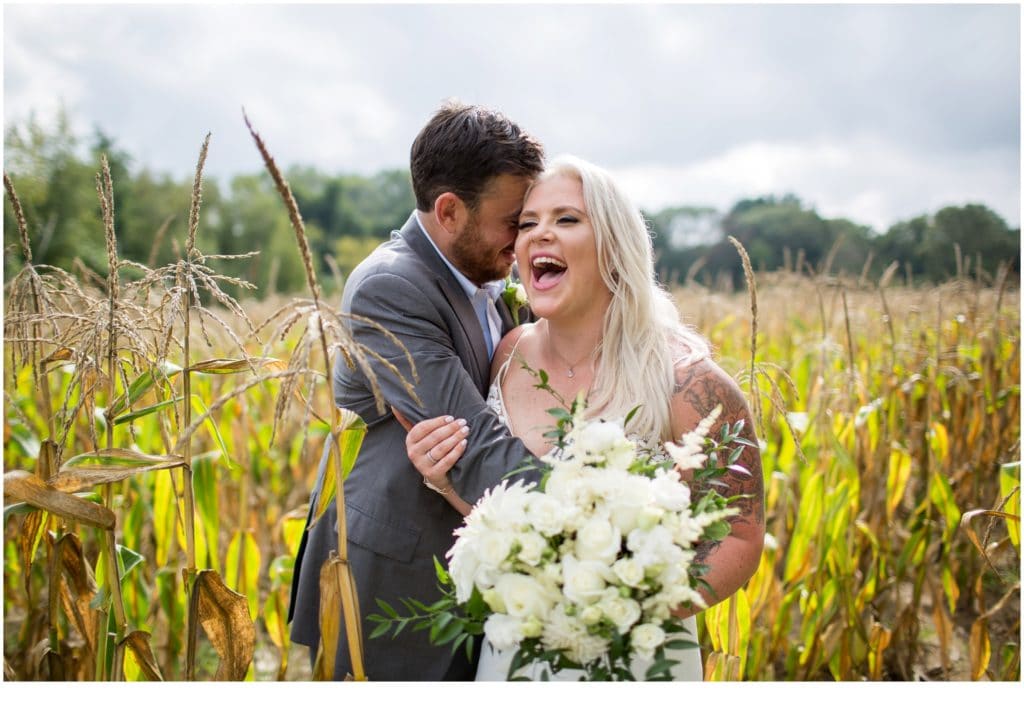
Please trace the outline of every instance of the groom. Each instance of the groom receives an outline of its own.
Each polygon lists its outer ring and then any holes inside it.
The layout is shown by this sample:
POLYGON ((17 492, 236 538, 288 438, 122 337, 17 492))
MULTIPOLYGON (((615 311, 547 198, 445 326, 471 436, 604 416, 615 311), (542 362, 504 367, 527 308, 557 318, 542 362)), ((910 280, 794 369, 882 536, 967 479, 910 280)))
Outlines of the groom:
MULTIPOLYGON (((415 138, 411 151, 411 175, 417 207, 404 226, 354 270, 343 289, 342 311, 353 316, 349 326, 354 340, 396 366, 402 377, 414 382, 416 400, 380 360, 370 360, 387 407, 379 413, 368 376, 339 357, 333 376, 335 403, 360 415, 369 426, 356 465, 344 484, 347 517, 348 557, 355 576, 364 632, 371 630, 365 615, 379 611, 376 598, 396 606, 406 596, 428 603, 438 599, 433 558, 443 560, 462 518, 440 495, 428 489, 406 455, 405 430, 391 413, 391 406, 414 422, 441 415, 468 418, 470 431, 464 455, 448 474, 457 492, 471 504, 530 454, 520 441, 511 437, 485 403, 492 351, 514 323, 500 295, 502 281, 511 271, 520 210, 527 187, 542 168, 543 148, 500 112, 451 102, 441 108, 415 138), (399 340, 415 361, 416 381, 404 351, 374 322, 399 340)), ((408 628, 398 636, 364 640, 364 667, 369 680, 469 680, 475 675, 475 661, 468 660, 463 650, 431 645, 426 631, 412 632, 408 628)), ((296 561, 292 590, 292 640, 316 650, 319 644, 319 579, 321 567, 336 547, 337 514, 333 502, 315 527, 305 533, 296 561)), ((333 677, 341 679, 352 670, 343 623, 333 677)), ((326 460, 322 458, 310 504, 314 505, 321 489, 326 460)))

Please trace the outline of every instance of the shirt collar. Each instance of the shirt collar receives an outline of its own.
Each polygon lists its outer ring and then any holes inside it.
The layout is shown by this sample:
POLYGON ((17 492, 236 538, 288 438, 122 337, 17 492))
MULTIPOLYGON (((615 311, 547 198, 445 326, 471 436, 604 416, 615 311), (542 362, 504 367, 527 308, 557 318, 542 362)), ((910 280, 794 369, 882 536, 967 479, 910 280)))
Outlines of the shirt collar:
POLYGON ((420 221, 419 212, 415 209, 414 214, 418 226, 432 246, 453 274, 468 297, 472 300, 481 288, 495 302, 504 290, 507 282, 503 280, 488 282, 481 286, 477 286, 455 267, 441 251, 420 221))

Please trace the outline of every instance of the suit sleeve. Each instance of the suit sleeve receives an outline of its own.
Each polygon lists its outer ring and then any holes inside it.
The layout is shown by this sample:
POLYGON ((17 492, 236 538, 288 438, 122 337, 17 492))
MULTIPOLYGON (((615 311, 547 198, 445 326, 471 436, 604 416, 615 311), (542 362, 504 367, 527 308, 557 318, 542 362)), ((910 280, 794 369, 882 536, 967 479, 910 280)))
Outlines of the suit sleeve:
MULTIPOLYGON (((448 474, 461 498, 473 504, 489 488, 499 483, 504 475, 516 468, 531 455, 520 440, 512 436, 488 407, 456 351, 450 329, 430 299, 405 278, 388 273, 377 273, 364 278, 351 296, 349 310, 352 315, 371 319, 387 329, 402 343, 414 360, 417 378, 414 382, 406 354, 379 328, 353 317, 350 326, 354 340, 393 364, 414 386, 420 404, 408 392, 398 377, 379 360, 368 357, 386 404, 396 408, 413 422, 442 415, 466 419, 471 429, 464 455, 448 474)), ((381 421, 395 421, 389 409, 380 417, 374 407, 371 413, 381 421)), ((351 378, 369 385, 363 375, 341 372, 351 378)), ((535 473, 520 478, 537 480, 535 473)), ((416 469, 407 463, 408 470, 416 469)))

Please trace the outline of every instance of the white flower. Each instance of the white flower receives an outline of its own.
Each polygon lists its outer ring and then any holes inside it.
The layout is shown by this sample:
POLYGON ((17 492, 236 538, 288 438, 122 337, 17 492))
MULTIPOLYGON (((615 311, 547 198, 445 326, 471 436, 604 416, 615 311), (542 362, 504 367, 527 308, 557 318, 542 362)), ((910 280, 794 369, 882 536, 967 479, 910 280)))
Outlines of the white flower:
POLYGON ((582 610, 579 615, 579 620, 585 625, 590 626, 599 622, 603 618, 604 614, 600 606, 592 604, 582 610))
POLYGON ((513 616, 499 613, 495 613, 488 617, 484 624, 484 632, 490 644, 499 650, 506 650, 520 643, 523 638, 523 624, 521 620, 513 616))
POLYGON ((640 657, 646 659, 652 658, 658 646, 662 645, 665 641, 665 633, 659 626, 651 624, 641 624, 632 629, 630 636, 630 641, 633 651, 640 657))
POLYGON ((553 610, 551 615, 545 624, 541 640, 543 646, 550 650, 560 650, 571 660, 576 663, 585 664, 596 659, 607 651, 610 643, 607 639, 588 634, 586 628, 580 620, 565 613, 565 609, 560 605, 553 610))
POLYGON ((678 511, 689 508, 691 501, 691 493, 688 485, 681 480, 681 476, 676 469, 669 470, 659 470, 651 484, 651 490, 656 505, 665 509, 673 511, 678 511))
POLYGON ((634 599, 619 597, 617 589, 609 589, 598 604, 600 608, 616 628, 620 634, 626 633, 634 623, 640 619, 642 613, 641 606, 634 599), (611 592, 610 597, 607 592, 611 592))
POLYGON ((494 588, 500 597, 508 614, 523 619, 532 616, 544 618, 551 607, 556 594, 547 590, 538 579, 523 574, 507 573, 499 577, 494 588))
POLYGON ((613 524, 623 533, 628 533, 637 527, 639 519, 645 507, 649 505, 652 499, 650 484, 650 480, 644 477, 623 472, 615 472, 605 471, 607 478, 603 484, 603 491, 613 524))
POLYGON ((514 539, 519 543, 520 549, 517 555, 517 559, 526 564, 532 566, 537 566, 540 562, 544 552, 548 544, 544 537, 533 531, 517 534, 514 539))
POLYGON ((636 587, 644 580, 644 568, 633 558, 626 557, 618 560, 612 565, 612 571, 619 579, 624 584, 631 587, 636 587))
POLYGON ((495 530, 484 531, 476 542, 476 554, 482 564, 497 567, 502 564, 509 555, 513 541, 512 534, 504 530, 495 530))
POLYGON ((665 442, 664 447, 679 468, 685 470, 701 468, 708 456, 703 452, 704 439, 722 411, 719 404, 708 416, 704 418, 692 432, 683 435, 680 444, 665 442))
POLYGON ((627 547, 632 552, 635 559, 644 567, 663 564, 672 560, 680 554, 680 550, 673 542, 672 534, 663 526, 658 525, 647 531, 637 529, 630 533, 627 539, 627 547))
POLYGON ((595 560, 610 565, 614 562, 621 547, 621 535, 605 514, 598 513, 586 521, 576 533, 576 557, 582 560, 595 560))
POLYGON ((518 528, 528 526, 528 520, 526 514, 526 509, 531 497, 532 484, 524 484, 521 480, 510 484, 505 481, 484 493, 467 519, 467 523, 478 522, 492 526, 487 530, 494 530, 495 525, 499 529, 518 528))
POLYGON ((548 493, 535 493, 534 498, 529 501, 527 508, 527 514, 530 525, 537 531, 545 536, 550 537, 561 533, 568 522, 576 516, 578 510, 573 504, 567 503, 551 493, 550 479, 555 479, 557 475, 553 474, 549 480, 548 493))
POLYGON ((571 555, 566 555, 563 559, 562 565, 563 591, 565 598, 574 603, 584 605, 596 602, 601 596, 606 585, 605 572, 610 572, 606 566, 599 562, 591 561, 581 562, 571 555))

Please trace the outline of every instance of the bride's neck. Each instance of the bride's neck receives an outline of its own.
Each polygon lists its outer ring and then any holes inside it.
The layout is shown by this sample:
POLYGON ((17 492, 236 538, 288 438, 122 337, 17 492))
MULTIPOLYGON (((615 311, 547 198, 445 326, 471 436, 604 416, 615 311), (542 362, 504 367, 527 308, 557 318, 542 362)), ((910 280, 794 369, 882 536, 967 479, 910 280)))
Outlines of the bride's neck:
POLYGON ((581 364, 597 347, 601 339, 602 326, 593 324, 573 324, 545 319, 544 332, 548 350, 553 351, 556 356, 563 361, 575 365, 581 364))

